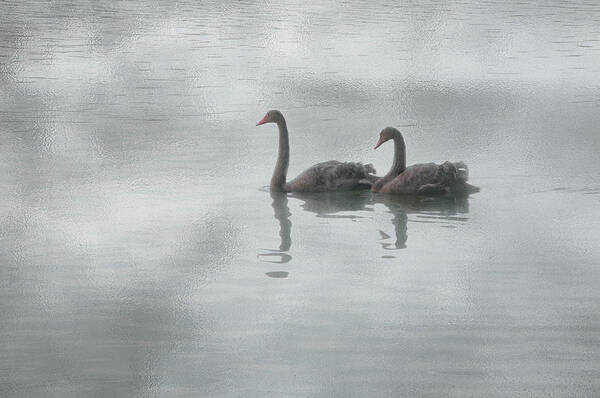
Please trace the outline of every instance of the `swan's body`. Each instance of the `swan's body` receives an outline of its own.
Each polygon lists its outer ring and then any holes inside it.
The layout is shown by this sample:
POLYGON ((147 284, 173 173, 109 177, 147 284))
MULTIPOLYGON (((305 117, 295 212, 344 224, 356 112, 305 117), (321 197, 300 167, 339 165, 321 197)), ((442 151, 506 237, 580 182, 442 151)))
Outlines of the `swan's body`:
POLYGON ((373 186, 373 192, 413 195, 431 195, 451 193, 452 194, 459 194, 465 192, 467 186, 475 188, 466 183, 466 178, 467 172, 466 165, 460 162, 446 162, 440 165, 433 163, 417 164, 409 167, 389 181, 385 182, 380 186, 373 186))
POLYGON ((394 141, 395 147, 394 162, 390 172, 373 184, 371 191, 385 193, 411 195, 441 195, 445 194, 464 195, 478 191, 479 189, 467 183, 468 177, 468 168, 463 162, 446 162, 440 165, 432 163, 418 164, 406 168, 406 152, 404 140, 400 132, 396 128, 388 127, 381 132, 379 141, 375 148, 390 139, 394 141))
POLYGON ((372 185, 378 178, 374 176, 375 170, 372 165, 364 165, 360 163, 332 161, 319 163, 305 170, 292 181, 287 182, 287 172, 289 164, 289 140, 287 127, 284 117, 278 110, 268 111, 265 117, 257 125, 268 123, 277 123, 279 131, 279 146, 277 162, 270 184, 271 191, 290 192, 314 192, 361 189, 370 189, 372 185))

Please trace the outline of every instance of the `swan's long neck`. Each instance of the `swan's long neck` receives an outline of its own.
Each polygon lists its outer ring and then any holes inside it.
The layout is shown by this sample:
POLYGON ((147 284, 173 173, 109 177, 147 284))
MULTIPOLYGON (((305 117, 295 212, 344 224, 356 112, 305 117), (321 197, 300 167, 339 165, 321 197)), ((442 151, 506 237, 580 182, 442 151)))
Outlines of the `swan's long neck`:
POLYGON ((372 190, 376 192, 380 190, 383 186, 392 180, 406 169, 406 149, 404 140, 400 132, 396 132, 393 137, 394 145, 394 158, 392 166, 389 172, 375 183, 372 190))
POLYGON ((402 173, 406 168, 406 148, 404 140, 400 132, 396 132, 393 137, 394 145, 394 161, 388 175, 393 175, 394 177, 402 173))
POLYGON ((270 189, 273 191, 284 191, 289 163, 289 140, 287 126, 285 120, 282 120, 277 123, 279 131, 279 145, 277 162, 274 170, 270 184, 270 189))

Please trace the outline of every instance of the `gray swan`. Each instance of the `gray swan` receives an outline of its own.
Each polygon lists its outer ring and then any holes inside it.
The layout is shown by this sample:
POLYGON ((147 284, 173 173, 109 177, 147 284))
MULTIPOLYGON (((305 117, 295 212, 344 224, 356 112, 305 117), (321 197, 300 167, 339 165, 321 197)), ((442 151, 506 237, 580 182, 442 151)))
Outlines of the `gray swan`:
POLYGON ((388 140, 393 140, 395 145, 394 162, 389 172, 373 184, 371 191, 383 193, 411 195, 441 195, 448 194, 461 196, 480 191, 478 188, 467 183, 468 175, 468 167, 462 162, 445 162, 439 165, 433 163, 417 164, 406 168, 406 148, 402 134, 396 129, 392 127, 387 127, 381 131, 379 140, 374 149, 376 149, 388 140))
POLYGON ((332 161, 319 163, 305 170, 290 182, 286 181, 290 153, 288 132, 286 122, 281 112, 272 109, 256 124, 257 126, 267 123, 276 123, 279 130, 279 145, 277 161, 270 184, 270 191, 289 192, 317 192, 362 189, 370 189, 377 178, 373 175, 376 171, 371 164, 365 165, 360 163, 332 161))

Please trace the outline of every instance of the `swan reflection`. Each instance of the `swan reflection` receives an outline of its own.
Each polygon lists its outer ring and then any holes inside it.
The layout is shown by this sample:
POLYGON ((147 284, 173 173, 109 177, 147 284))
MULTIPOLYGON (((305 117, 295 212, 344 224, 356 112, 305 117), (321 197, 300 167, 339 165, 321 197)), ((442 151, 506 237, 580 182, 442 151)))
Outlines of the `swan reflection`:
POLYGON ((287 278, 289 274, 288 272, 282 271, 271 271, 264 274, 268 276, 268 277, 275 278, 287 278))
POLYGON ((306 211, 314 213, 319 217, 326 218, 338 218, 357 219, 362 217, 356 214, 337 214, 344 212, 372 211, 372 207, 367 207, 371 202, 371 193, 367 191, 339 191, 337 192, 327 192, 295 194, 291 197, 302 201, 301 207, 306 211))
POLYGON ((395 250, 407 248, 408 232, 408 215, 412 214, 411 222, 436 223, 443 227, 454 228, 456 221, 466 221, 468 210, 468 197, 445 196, 441 197, 415 197, 379 194, 374 194, 364 192, 329 192, 305 194, 295 194, 291 197, 302 201, 301 207, 306 211, 314 213, 319 217, 326 218, 343 218, 355 220, 365 217, 365 212, 374 212, 374 206, 378 204, 384 205, 392 216, 391 221, 394 228, 393 237, 383 228, 378 229, 378 242, 384 250, 395 250), (393 238, 393 242, 388 241, 393 238))
MULTIPOLYGON (((262 249, 269 252, 267 253, 262 253, 257 256, 264 261, 267 262, 282 264, 290 262, 292 260, 292 256, 286 253, 291 247, 291 230, 292 224, 289 218, 291 214, 288 205, 288 201, 287 194, 280 192, 270 192, 272 200, 272 205, 274 212, 274 218, 279 221, 280 231, 279 229, 280 241, 279 250, 271 249, 262 249)), ((275 278, 286 278, 289 273, 280 271, 274 271, 266 273, 267 276, 275 278)))
MULTIPOLYGON (((412 222, 425 223, 435 223, 442 227, 455 228, 456 223, 468 220, 468 197, 445 196, 441 197, 405 197, 396 195, 374 194, 364 192, 331 192, 296 194, 290 195, 289 198, 300 200, 300 208, 321 218, 349 219, 353 221, 366 217, 369 213, 374 214, 376 205, 383 205, 392 216, 390 221, 393 227, 393 233, 386 227, 378 228, 377 243, 385 250, 399 250, 407 247, 409 214, 412 222)), ((290 219, 291 213, 288 206, 288 194, 277 192, 270 192, 275 219, 279 222, 279 230, 280 242, 279 249, 262 249, 268 252, 257 255, 263 261, 272 263, 283 264, 290 262, 293 258, 288 252, 292 246, 291 233, 292 223, 290 219)), ((289 274, 284 271, 272 271, 265 274, 272 278, 286 278, 289 274)), ((383 258, 395 258, 390 255, 384 255, 383 258)))
MULTIPOLYGON (((379 242, 383 249, 388 250, 392 250, 403 249, 407 247, 406 243, 408 239, 408 215, 414 213, 415 217, 411 218, 411 222, 437 223, 444 227, 454 227, 455 221, 466 221, 468 217, 459 215, 468 213, 468 197, 447 196, 441 197, 416 197, 379 194, 373 196, 373 204, 383 204, 393 216, 391 221, 394 226, 395 234, 395 241, 393 244, 388 242, 379 242)), ((380 241, 389 239, 389 236, 383 230, 379 230, 381 237, 380 241)))

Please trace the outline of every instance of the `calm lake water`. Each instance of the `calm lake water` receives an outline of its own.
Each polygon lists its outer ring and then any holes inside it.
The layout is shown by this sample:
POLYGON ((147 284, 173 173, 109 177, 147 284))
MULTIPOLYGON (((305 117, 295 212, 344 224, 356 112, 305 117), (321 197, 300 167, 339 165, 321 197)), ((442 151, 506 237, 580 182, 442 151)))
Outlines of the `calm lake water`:
POLYGON ((283 3, 239 1, 118 2, 0 1, 0 396, 10 397, 596 397, 600 392, 600 4, 593 1, 460 1, 411 3, 340 1, 315 4, 294 0, 283 3), (470 180, 482 190, 466 200, 421 202, 365 193, 302 196, 271 195, 266 189, 277 157, 276 126, 254 126, 267 110, 280 109, 287 117, 291 142, 290 177, 317 162, 332 159, 372 162, 382 175, 391 166, 392 144, 373 151, 380 129, 391 124, 404 132, 409 163, 463 159, 470 167, 470 180))

